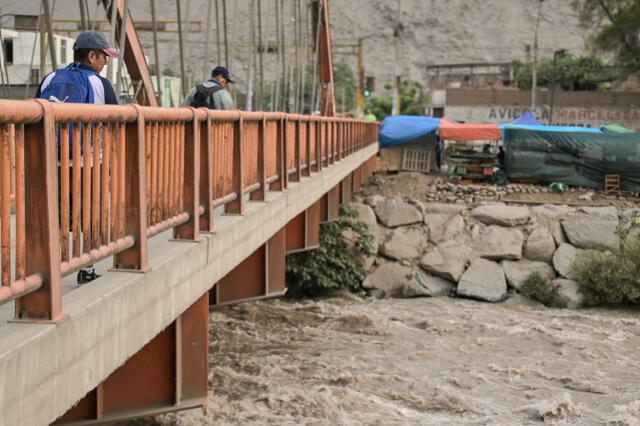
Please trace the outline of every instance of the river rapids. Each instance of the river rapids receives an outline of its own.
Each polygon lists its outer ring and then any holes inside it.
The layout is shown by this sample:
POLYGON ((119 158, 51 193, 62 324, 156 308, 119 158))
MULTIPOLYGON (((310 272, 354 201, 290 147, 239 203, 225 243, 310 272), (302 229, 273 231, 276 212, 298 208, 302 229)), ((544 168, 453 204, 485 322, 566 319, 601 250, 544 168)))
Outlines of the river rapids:
POLYGON ((447 298, 375 299, 348 295, 328 299, 296 301, 276 300, 247 303, 218 310, 210 314, 210 385, 214 392, 206 407, 134 422, 147 425, 454 425, 515 425, 538 424, 575 425, 640 425, 640 311, 631 308, 575 310, 548 309, 447 298))

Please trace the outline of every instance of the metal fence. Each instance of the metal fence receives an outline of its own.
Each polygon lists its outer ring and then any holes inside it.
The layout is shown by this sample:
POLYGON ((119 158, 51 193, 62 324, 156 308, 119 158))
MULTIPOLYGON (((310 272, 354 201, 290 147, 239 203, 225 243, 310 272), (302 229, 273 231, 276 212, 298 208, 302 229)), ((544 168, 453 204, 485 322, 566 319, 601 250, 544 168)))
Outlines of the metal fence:
POLYGON ((41 100, 16 101, 0 100, 0 235, 1 273, 0 304, 16 300, 16 319, 57 320, 63 316, 61 278, 112 255, 116 269, 144 271, 148 269, 147 239, 171 228, 175 239, 198 240, 200 232, 215 232, 213 209, 222 205, 227 213, 243 214, 246 194, 253 200, 264 200, 267 190, 285 190, 291 181, 297 181, 377 141, 378 124, 357 120, 273 113, 208 110, 204 109, 72 104, 54 104, 41 100))

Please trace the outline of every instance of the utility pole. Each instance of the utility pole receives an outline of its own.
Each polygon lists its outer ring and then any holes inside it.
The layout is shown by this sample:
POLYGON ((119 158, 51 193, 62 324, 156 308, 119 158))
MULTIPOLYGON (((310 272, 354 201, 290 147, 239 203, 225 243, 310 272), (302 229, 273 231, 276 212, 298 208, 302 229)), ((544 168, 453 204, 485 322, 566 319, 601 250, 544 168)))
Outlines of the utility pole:
POLYGON ((539 0, 538 8, 535 26, 534 35, 533 53, 532 76, 531 106, 531 112, 535 114, 536 102, 537 80, 537 65, 538 43, 538 37, 539 23, 541 14, 542 4, 544 0, 539 0))
POLYGON ((359 38, 357 46, 357 69, 358 75, 357 102, 357 112, 359 117, 363 112, 365 107, 364 90, 364 79, 363 50, 363 38, 359 38))
POLYGON ((126 30, 128 15, 128 0, 124 0, 123 7, 123 16, 121 21, 119 46, 120 50, 120 55, 118 63, 118 67, 116 83, 116 95, 119 99, 120 95, 120 91, 123 84, 123 78, 122 74, 124 62, 123 60, 125 56, 126 30))
POLYGON ((179 47, 180 57, 181 81, 181 93, 183 100, 186 96, 186 78, 184 66, 184 48, 183 41, 182 30, 181 9, 180 0, 176 0, 178 24, 179 47))
POLYGON ((551 92, 551 99, 550 112, 548 124, 552 126, 553 119, 555 91, 557 83, 557 58, 563 58, 566 54, 566 49, 555 50, 553 57, 553 82, 551 92))
POLYGON ((45 21, 47 32, 48 40, 52 69, 57 69, 57 64, 55 46, 54 42, 53 31, 51 21, 51 15, 49 5, 49 0, 44 0, 42 1, 45 17, 45 21))
POLYGON ((161 85, 162 70, 158 50, 157 32, 156 23, 155 4, 155 0, 151 0, 151 8, 152 18, 153 32, 154 48, 154 52, 156 67, 156 72, 157 90, 156 92, 158 105, 162 106, 162 93, 163 89, 161 85))
POLYGON ((401 110, 400 99, 400 88, 403 71, 402 54, 402 40, 404 28, 401 22, 402 4, 402 0, 398 0, 397 19, 396 27, 394 29, 395 61, 395 85, 393 95, 392 115, 399 115, 401 110))

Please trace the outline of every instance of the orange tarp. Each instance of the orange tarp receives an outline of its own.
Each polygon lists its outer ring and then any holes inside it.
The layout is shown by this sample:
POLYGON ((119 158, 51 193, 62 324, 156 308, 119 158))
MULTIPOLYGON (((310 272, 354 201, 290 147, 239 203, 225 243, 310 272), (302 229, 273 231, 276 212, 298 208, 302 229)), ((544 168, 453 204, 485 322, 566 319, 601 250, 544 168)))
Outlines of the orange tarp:
POLYGON ((501 139, 501 131, 498 127, 498 124, 487 124, 465 123, 455 123, 442 119, 440 124, 439 131, 440 138, 443 140, 494 140, 501 139))

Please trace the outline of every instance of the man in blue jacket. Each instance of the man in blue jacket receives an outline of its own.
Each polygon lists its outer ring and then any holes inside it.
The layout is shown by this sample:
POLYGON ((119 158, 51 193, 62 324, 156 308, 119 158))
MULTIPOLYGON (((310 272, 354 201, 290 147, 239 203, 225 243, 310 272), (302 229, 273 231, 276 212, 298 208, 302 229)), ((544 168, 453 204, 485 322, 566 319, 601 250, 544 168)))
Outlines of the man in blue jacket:
POLYGON ((54 71, 46 76, 41 83, 36 93, 36 98, 43 98, 58 102, 72 102, 102 104, 118 104, 115 92, 109 80, 99 75, 106 64, 109 57, 115 58, 119 56, 116 50, 110 48, 104 36, 96 31, 84 31, 79 34, 73 47, 74 53, 74 62, 68 66, 54 71), (76 95, 65 99, 62 93, 73 93, 69 86, 84 84, 87 88, 79 87, 76 95), (86 81, 81 80, 69 82, 68 74, 82 74, 86 81), (86 97, 81 96, 86 92, 86 97))
MULTIPOLYGON (((109 80, 99 75, 104 68, 109 57, 115 58, 119 56, 118 52, 111 48, 103 35, 95 31, 83 31, 78 36, 73 46, 74 54, 74 62, 66 67, 58 69, 45 76, 36 93, 36 97, 46 99, 52 102, 104 104, 118 104, 117 98, 112 85, 109 80)), ((91 281, 99 277, 94 268, 80 269, 77 274, 77 284, 83 284, 91 281)), ((92 138, 91 145, 94 146, 93 133, 96 129, 92 129, 92 138)), ((74 194, 70 193, 70 204, 74 194)))

